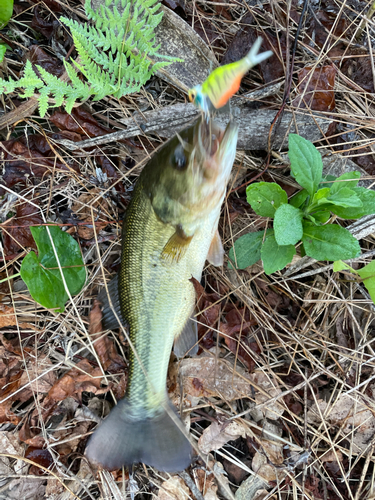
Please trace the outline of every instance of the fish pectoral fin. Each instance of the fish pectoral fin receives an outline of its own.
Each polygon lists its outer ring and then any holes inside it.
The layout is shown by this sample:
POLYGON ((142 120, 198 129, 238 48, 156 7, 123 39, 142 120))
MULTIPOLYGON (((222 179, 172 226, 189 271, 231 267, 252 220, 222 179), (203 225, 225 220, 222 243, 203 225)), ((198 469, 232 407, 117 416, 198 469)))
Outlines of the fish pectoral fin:
POLYGON ((178 226, 174 234, 170 237, 168 241, 165 245, 161 254, 162 258, 168 261, 178 263, 185 254, 193 237, 194 236, 187 236, 184 232, 180 225, 178 226))
POLYGON ((197 323, 195 319, 190 317, 187 321, 179 335, 175 337, 173 351, 178 358, 184 357, 185 355, 194 356, 197 354, 199 348, 198 341, 198 330, 197 323))
POLYGON ((224 262, 224 251, 220 235, 219 234, 218 230, 216 230, 215 234, 211 242, 211 244, 208 252, 207 259, 212 265, 217 266, 222 266, 224 262))

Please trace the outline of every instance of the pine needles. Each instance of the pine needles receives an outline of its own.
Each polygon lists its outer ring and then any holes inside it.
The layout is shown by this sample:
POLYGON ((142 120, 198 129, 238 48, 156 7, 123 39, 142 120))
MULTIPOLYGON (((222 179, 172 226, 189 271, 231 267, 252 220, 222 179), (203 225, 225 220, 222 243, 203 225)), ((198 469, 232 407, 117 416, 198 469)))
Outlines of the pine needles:
POLYGON ((63 105, 69 114, 77 100, 84 101, 91 97, 98 100, 111 95, 118 98, 137 91, 158 69, 174 62, 175 58, 160 55, 158 51, 160 47, 155 45, 155 29, 162 19, 163 11, 158 12, 161 4, 155 0, 108 0, 95 12, 91 7, 91 0, 86 0, 85 5, 86 16, 96 25, 82 24, 62 16, 61 21, 70 28, 75 47, 79 57, 79 63, 75 61, 71 63, 64 61, 66 71, 70 79, 70 83, 66 83, 36 64, 37 73, 33 68, 31 62, 27 61, 23 77, 17 81, 0 79, 0 92, 7 94, 21 88, 19 96, 25 98, 35 95, 38 99, 40 117, 44 116, 50 106, 55 107, 63 105), (150 59, 155 60, 155 58, 161 59, 152 64, 150 59), (79 72, 85 77, 85 82, 80 78, 79 72))

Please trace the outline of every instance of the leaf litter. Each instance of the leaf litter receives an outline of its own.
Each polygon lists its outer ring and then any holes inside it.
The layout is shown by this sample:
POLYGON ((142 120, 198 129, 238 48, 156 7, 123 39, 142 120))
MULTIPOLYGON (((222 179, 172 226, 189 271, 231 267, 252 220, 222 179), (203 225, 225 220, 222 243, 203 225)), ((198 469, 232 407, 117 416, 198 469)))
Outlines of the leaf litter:
MULTIPOLYGON (((139 498, 199 498, 263 498, 267 495, 332 499, 357 499, 371 495, 374 460, 373 374, 374 310, 362 284, 348 281, 345 275, 326 271, 300 279, 284 279, 279 272, 267 277, 258 263, 242 271, 207 266, 202 282, 197 284, 197 319, 200 350, 197 357, 171 361, 168 382, 170 397, 181 411, 202 456, 195 456, 187 477, 162 475, 151 468, 136 467, 132 477, 119 471, 94 477, 83 456, 86 440, 92 429, 126 391, 128 347, 125 340, 101 329, 99 308, 93 302, 104 278, 118 271, 121 221, 143 161, 161 143, 156 131, 133 139, 71 152, 61 141, 95 138, 122 128, 121 119, 184 101, 183 86, 175 77, 173 86, 157 75, 138 93, 125 98, 88 102, 73 110, 71 117, 58 108, 43 120, 22 113, 8 128, 3 125, 1 141, 2 179, 0 185, 1 244, 0 283, 0 380, 0 453, 19 457, 1 456, 1 480, 7 480, 5 498, 72 498, 65 485, 80 498, 105 498, 126 491, 139 498), (80 245, 89 276, 86 287, 61 314, 46 310, 33 301, 18 276, 23 256, 35 247, 29 226, 42 224, 41 212, 49 222, 68 230, 80 245)), ((323 112, 331 119, 331 137, 320 140, 334 157, 352 160, 367 171, 367 180, 373 183, 373 58, 374 34, 371 21, 366 20, 362 38, 357 37, 362 19, 366 19, 367 5, 346 0, 339 6, 330 0, 309 6, 304 15, 298 3, 259 4, 188 2, 164 2, 187 24, 185 32, 204 41, 213 60, 225 64, 242 58, 260 33, 264 39, 263 50, 272 49, 276 55, 253 70, 242 82, 240 95, 278 81, 281 85, 275 94, 247 102, 248 109, 279 109, 285 93, 291 96, 286 106, 297 114, 323 112), (291 67, 296 28, 302 18, 301 31, 291 67), (288 91, 288 72, 293 74, 288 91)), ((27 8, 15 2, 16 19, 2 33, 12 48, 0 69, 2 76, 21 72, 26 57, 62 78, 62 59, 75 52, 69 34, 61 29, 55 14, 61 12, 61 4, 50 1, 27 8), (27 36, 19 32, 16 22, 21 22, 27 36), (17 49, 7 30, 15 34, 17 49)), ((238 152, 233 179, 242 180, 230 186, 219 227, 227 253, 239 236, 265 228, 264 224, 246 203, 245 185, 264 168, 265 151, 238 152)), ((276 152, 262 179, 295 189, 290 172, 276 152)), ((23 103, 15 94, 3 98, 4 117, 23 103)), ((371 234, 361 241, 362 252, 373 250, 374 239, 371 234)), ((69 0, 69 6, 80 19, 80 10, 69 0)), ((209 64, 202 59, 196 63, 210 71, 209 64)), ((325 263, 314 263, 317 270, 325 263)))

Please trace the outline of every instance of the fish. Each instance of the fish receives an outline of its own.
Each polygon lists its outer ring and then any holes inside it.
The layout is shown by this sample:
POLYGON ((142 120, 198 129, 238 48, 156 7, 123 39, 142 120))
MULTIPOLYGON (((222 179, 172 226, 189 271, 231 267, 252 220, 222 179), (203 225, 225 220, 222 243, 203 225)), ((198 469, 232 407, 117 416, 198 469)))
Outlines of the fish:
POLYGON ((262 42, 262 38, 258 37, 251 49, 245 57, 238 61, 216 68, 202 84, 196 86, 189 90, 188 94, 189 100, 202 110, 206 116, 211 112, 223 107, 227 104, 230 98, 239 90, 241 81, 243 77, 251 68, 265 60, 273 54, 271 50, 258 54, 262 42))
POLYGON ((108 285, 110 300, 105 290, 97 296, 102 303, 103 323, 105 328, 113 329, 119 326, 116 314, 122 325, 127 325, 132 348, 129 357, 129 372, 126 393, 90 437, 84 454, 94 466, 113 470, 139 462, 152 466, 161 471, 172 472, 182 471, 191 464, 192 447, 177 416, 168 398, 166 387, 167 371, 173 344, 175 353, 182 357, 190 348, 190 353, 197 351, 197 325, 192 318, 195 306, 195 292, 192 277, 200 281, 206 259, 214 265, 223 265, 224 251, 218 231, 219 217, 236 151, 238 128, 231 120, 225 129, 201 116, 197 122, 177 134, 156 152, 143 169, 136 183, 131 201, 126 211, 122 232, 122 254, 119 274, 108 285))

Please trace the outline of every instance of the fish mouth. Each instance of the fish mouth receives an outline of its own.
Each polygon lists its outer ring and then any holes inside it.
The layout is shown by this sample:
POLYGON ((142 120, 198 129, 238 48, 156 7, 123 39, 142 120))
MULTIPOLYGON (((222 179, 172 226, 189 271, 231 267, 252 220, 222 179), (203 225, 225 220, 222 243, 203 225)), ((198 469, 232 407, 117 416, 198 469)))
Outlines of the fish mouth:
POLYGON ((238 133, 238 126, 230 121, 227 125, 225 129, 213 120, 206 121, 203 117, 202 120, 199 124, 198 134, 198 145, 201 153, 212 158, 219 155, 224 150, 231 146, 237 140, 235 140, 238 133))
POLYGON ((238 130, 238 126, 231 121, 224 128, 214 121, 202 118, 197 130, 199 156, 204 159, 204 178, 215 180, 220 173, 224 174, 228 165, 232 166, 236 150, 238 130))

